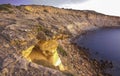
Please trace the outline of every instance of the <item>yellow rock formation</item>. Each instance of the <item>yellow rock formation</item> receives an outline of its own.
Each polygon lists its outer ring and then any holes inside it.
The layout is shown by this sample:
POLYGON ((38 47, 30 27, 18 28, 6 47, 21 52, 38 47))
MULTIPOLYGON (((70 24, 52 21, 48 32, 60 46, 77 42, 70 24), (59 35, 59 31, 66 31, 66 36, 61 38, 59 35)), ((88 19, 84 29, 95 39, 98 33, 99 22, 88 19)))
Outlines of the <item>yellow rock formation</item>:
POLYGON ((32 46, 26 50, 22 52, 22 55, 28 59, 30 61, 34 62, 38 64, 46 64, 44 63, 50 64, 54 66, 60 68, 58 69, 62 71, 65 70, 63 65, 61 61, 59 56, 58 55, 57 51, 58 43, 56 40, 46 40, 48 41, 43 41, 38 43, 36 46, 32 46))
POLYGON ((62 40, 68 38, 69 38, 69 36, 64 34, 58 34, 60 35, 53 36, 54 41, 55 40, 62 39, 62 40))
POLYGON ((25 9, 32 12, 33 11, 34 11, 31 6, 25 6, 25 9))

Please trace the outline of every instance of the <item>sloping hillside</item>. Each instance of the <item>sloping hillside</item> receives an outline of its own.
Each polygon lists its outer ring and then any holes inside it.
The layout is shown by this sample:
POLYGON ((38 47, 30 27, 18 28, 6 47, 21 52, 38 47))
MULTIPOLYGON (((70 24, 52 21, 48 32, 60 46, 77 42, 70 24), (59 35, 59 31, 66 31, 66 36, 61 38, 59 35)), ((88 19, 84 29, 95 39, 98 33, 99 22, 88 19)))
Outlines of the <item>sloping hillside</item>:
MULTIPOLYGON (((84 10, 80 11, 80 10, 65 9, 61 9, 49 6, 28 5, 16 6, 11 5, 7 4, 8 5, 0 5, 0 76, 108 76, 110 75, 103 73, 105 72, 98 67, 100 67, 98 62, 89 58, 89 54, 83 49, 79 47, 72 43, 77 37, 78 36, 87 31, 105 27, 119 27, 120 25, 120 17, 109 16, 102 14, 97 13, 93 11, 84 10), (61 60, 61 61, 65 68, 68 68, 64 71, 60 71, 57 69, 52 67, 52 68, 37 64, 33 62, 29 62, 22 54, 23 50, 28 50, 31 46, 35 46, 39 44, 40 41, 47 41, 49 40, 55 40, 57 41, 59 45, 54 48, 58 47, 57 48, 57 51, 61 60)), ((49 46, 48 47, 54 46, 54 43, 49 46)))

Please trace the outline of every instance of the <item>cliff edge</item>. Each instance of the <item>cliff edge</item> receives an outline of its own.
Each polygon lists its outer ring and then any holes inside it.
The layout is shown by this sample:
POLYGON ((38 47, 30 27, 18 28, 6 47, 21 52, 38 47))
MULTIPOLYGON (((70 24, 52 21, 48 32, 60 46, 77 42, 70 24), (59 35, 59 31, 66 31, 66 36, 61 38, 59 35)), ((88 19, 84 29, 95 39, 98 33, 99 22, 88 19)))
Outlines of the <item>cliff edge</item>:
MULTIPOLYGON (((99 63, 90 59, 88 53, 83 49, 79 47, 72 43, 78 36, 87 31, 106 27, 119 27, 120 25, 120 17, 110 16, 98 13, 94 11, 82 10, 62 9, 49 6, 33 5, 27 5, 15 6, 7 4, 3 4, 5 5, 0 5, 0 76, 108 76, 110 75, 104 73, 104 71, 99 68, 99 63), (54 66, 50 67, 39 64, 34 63, 36 62, 31 62, 24 56, 23 55, 23 51, 28 49, 32 46, 35 46, 39 44, 39 42, 45 41, 49 41, 50 40, 54 40, 59 44, 54 48, 57 49, 57 50, 59 58, 60 58, 63 65, 63 66, 68 69, 64 71, 61 71, 55 67, 54 66)), ((52 43, 48 46, 42 49, 48 48, 55 45, 52 43)), ((31 50, 33 49, 32 47, 31 50)))

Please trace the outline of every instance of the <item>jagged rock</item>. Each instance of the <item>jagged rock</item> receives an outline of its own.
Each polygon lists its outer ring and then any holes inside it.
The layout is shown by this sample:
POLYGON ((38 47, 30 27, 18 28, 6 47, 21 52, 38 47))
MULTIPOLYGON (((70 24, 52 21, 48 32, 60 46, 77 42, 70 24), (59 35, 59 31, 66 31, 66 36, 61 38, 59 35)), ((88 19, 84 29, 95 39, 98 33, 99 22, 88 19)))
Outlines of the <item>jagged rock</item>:
POLYGON ((27 5, 28 6, 22 5, 23 6, 4 5, 0 5, 0 76, 105 76, 101 73, 104 72, 98 68, 96 68, 89 58, 89 57, 85 51, 84 53, 84 49, 79 48, 75 45, 70 42, 74 42, 77 37, 78 36, 84 32, 93 29, 108 27, 119 27, 120 25, 120 17, 109 16, 91 11, 68 10, 47 6, 27 5), (64 72, 50 68, 30 62, 24 57, 22 55, 22 51, 29 48, 31 46, 35 46, 40 40, 38 39, 41 39, 48 38, 44 40, 48 40, 55 37, 57 34, 58 36, 57 40, 59 43, 60 47, 58 52, 60 57, 63 64, 63 65, 67 66, 68 70, 64 72), (69 36, 69 38, 64 37, 62 38, 63 39, 59 38, 61 33, 61 37, 64 35, 69 36), (40 32, 44 32, 42 34, 38 33, 40 32), (42 29, 39 28, 42 27, 42 29))
POLYGON ((57 51, 58 45, 58 44, 57 40, 40 40, 40 42, 39 42, 34 46, 32 46, 26 50, 25 50, 22 52, 23 56, 29 60, 30 61, 40 65, 40 64, 48 67, 55 67, 53 68, 57 67, 60 69, 58 70, 64 71, 65 70, 60 58, 58 55, 57 51))

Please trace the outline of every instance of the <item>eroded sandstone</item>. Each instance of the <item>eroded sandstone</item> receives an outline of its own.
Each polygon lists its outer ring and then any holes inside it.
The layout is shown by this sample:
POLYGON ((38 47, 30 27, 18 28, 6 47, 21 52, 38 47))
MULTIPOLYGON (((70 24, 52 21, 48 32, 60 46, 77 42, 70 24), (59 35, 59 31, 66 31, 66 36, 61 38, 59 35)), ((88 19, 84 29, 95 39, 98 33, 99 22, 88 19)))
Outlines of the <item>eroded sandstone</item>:
MULTIPOLYGON (((2 5, 0 6, 5 6, 1 9, 0 7, 0 75, 3 76, 104 76, 104 71, 99 68, 99 64, 89 58, 89 54, 84 51, 86 50, 79 47, 74 44, 72 44, 77 37, 78 36, 87 31, 90 30, 106 27, 119 27, 120 25, 120 19, 119 17, 109 16, 92 11, 82 10, 84 11, 74 10, 69 10, 61 9, 53 7, 45 6, 30 5, 26 6, 25 5, 19 6, 7 5, 2 5), (32 62, 30 62, 25 58, 28 57, 30 52, 26 54, 22 54, 23 50, 32 50, 39 41, 40 39, 42 40, 46 39, 45 40, 55 39, 57 38, 53 37, 58 35, 57 41, 60 45, 56 44, 54 49, 56 49, 57 45, 59 46, 57 50, 58 50, 58 53, 57 58, 59 54, 59 56, 63 65, 67 67, 68 71, 61 72, 61 71, 51 68, 42 66, 32 62), (30 12, 29 9, 25 7, 30 7, 30 10, 33 9, 30 12), (42 34, 39 32, 43 32, 42 34), (58 37, 61 36, 60 38, 58 37)), ((43 50, 50 49, 52 48, 45 47, 47 48, 42 48, 43 50)), ((54 45, 50 42, 51 44, 49 45, 54 45)), ((29 60, 32 61, 34 60, 29 60)))
POLYGON ((39 42, 34 46, 29 47, 28 49, 23 51, 22 53, 25 58, 27 58, 28 61, 36 63, 39 65, 40 64, 48 67, 52 67, 55 68, 56 67, 57 68, 58 66, 59 70, 64 71, 65 69, 63 65, 59 56, 58 55, 57 50, 58 46, 58 42, 55 40, 48 40, 46 41, 41 41, 39 42))

